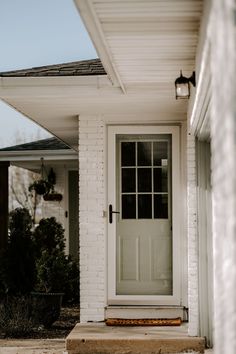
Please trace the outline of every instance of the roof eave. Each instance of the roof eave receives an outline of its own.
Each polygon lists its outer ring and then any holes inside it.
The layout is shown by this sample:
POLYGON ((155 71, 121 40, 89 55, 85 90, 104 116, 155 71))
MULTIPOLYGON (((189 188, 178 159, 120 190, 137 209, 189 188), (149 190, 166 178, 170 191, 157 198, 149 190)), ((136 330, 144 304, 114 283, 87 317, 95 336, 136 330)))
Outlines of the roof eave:
POLYGON ((85 0, 73 0, 79 12, 92 41, 95 48, 99 56, 106 71, 114 86, 120 87, 124 93, 126 92, 125 88, 118 71, 114 62, 112 59, 112 56, 107 45, 106 46, 106 41, 104 37, 103 32, 100 27, 100 24, 97 18, 89 1, 85 0))
POLYGON ((75 151, 69 150, 64 150, 60 149, 62 150, 39 150, 17 151, 0 151, 0 161, 40 161, 41 157, 42 157, 46 160, 53 160, 58 161, 63 160, 76 160, 78 159, 78 155, 75 151))

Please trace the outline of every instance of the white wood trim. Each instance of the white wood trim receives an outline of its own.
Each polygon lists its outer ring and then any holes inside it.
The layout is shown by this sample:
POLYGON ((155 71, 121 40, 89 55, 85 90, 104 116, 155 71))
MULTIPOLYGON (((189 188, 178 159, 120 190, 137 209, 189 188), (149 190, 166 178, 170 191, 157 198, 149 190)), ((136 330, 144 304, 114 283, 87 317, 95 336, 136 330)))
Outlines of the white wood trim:
POLYGON ((86 87, 97 86, 101 85, 102 86, 112 86, 111 83, 106 75, 86 75, 82 76, 59 76, 49 77, 51 76, 45 77, 29 77, 31 76, 23 77, 10 77, 4 76, 0 77, 0 87, 4 88, 13 87, 31 87, 52 86, 56 87, 65 86, 77 86, 75 87, 81 86, 86 87))
POLYGON ((188 116, 190 124, 190 133, 198 136, 203 139, 208 139, 210 134, 209 129, 206 129, 206 126, 209 125, 210 117, 210 111, 209 107, 211 103, 211 83, 210 60, 210 53, 211 49, 210 38, 210 34, 212 31, 212 20, 211 1, 209 0, 204 1, 204 6, 203 17, 201 23, 200 35, 199 42, 197 50, 196 63, 196 86, 195 95, 194 99, 191 99, 188 112, 188 116))
POLYGON ((63 160, 77 160, 77 155, 78 155, 76 151, 72 151, 68 150, 54 150, 56 151, 50 150, 39 150, 17 151, 0 151, 0 161, 35 161, 39 160, 43 156, 45 160, 54 160, 58 161, 63 160))
POLYGON ((181 271, 182 275, 181 301, 182 306, 188 307, 188 275, 187 277, 188 271, 188 250, 187 227, 187 187, 186 189, 187 183, 187 163, 186 159, 187 143, 187 122, 183 122, 180 129, 180 162, 181 160, 180 167, 180 189, 181 197, 180 201, 181 215, 178 217, 181 218, 180 223, 180 235, 181 235, 180 239, 181 247, 180 245, 182 260, 182 267, 181 271))
POLYGON ((213 341, 212 334, 213 323, 212 322, 213 316, 212 309, 213 287, 213 263, 212 230, 212 202, 211 179, 211 173, 210 168, 211 164, 210 147, 209 143, 197 141, 197 160, 198 182, 197 196, 198 208, 198 227, 199 249, 199 309, 200 315, 199 320, 200 335, 206 337, 209 345, 212 346, 213 341))
POLYGON ((181 317, 183 321, 186 317, 184 307, 180 306, 129 306, 125 306, 109 306, 105 308, 105 318, 125 318, 129 319, 152 318, 174 318, 181 317))
POLYGON ((81 15, 83 21, 90 35, 91 40, 92 40, 95 47, 103 64, 105 69, 113 84, 117 86, 117 85, 121 87, 123 93, 125 93, 125 89, 113 60, 102 29, 101 25, 93 8, 92 0, 74 0, 76 6, 81 15))
POLYGON ((172 172, 173 177, 172 180, 172 215, 173 249, 173 295, 169 296, 116 295, 116 275, 115 271, 116 267, 115 237, 116 227, 115 223, 109 224, 109 221, 107 226, 108 238, 108 304, 123 304, 130 305, 135 304, 158 305, 180 305, 181 296, 180 295, 182 276, 181 277, 182 261, 182 255, 180 251, 180 213, 179 202, 180 198, 179 194, 180 184, 180 152, 179 127, 175 126, 141 126, 108 126, 108 179, 108 196, 107 205, 111 204, 116 206, 116 188, 114 188, 115 179, 116 161, 115 157, 116 155, 116 134, 172 134, 172 172))
MULTIPOLYGON (((195 135, 199 134, 200 132, 205 133, 203 127, 206 126, 206 122, 210 120, 210 112, 209 108, 211 99, 211 82, 210 69, 209 71, 210 65, 210 45, 207 41, 204 48, 200 70, 195 98, 192 110, 189 114, 190 116, 190 132, 195 135)), ((208 134, 205 132, 206 136, 208 134)))

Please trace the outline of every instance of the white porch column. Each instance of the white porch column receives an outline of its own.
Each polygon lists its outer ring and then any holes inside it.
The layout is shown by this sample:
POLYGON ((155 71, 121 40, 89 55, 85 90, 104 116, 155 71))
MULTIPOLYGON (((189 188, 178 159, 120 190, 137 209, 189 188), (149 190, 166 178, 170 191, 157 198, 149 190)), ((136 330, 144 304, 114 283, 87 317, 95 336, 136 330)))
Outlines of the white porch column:
POLYGON ((188 225, 187 223, 188 231, 188 295, 189 317, 189 335, 193 336, 197 336, 199 331, 199 301, 198 278, 198 245, 197 222, 197 197, 196 174, 196 164, 195 141, 195 137, 188 134, 187 141, 187 201, 188 225))
POLYGON ((105 286, 105 220, 103 217, 103 211, 105 207, 104 174, 104 157, 105 135, 104 121, 98 116, 80 116, 79 119, 79 222, 80 244, 80 319, 82 323, 89 321, 97 321, 104 320, 105 286))

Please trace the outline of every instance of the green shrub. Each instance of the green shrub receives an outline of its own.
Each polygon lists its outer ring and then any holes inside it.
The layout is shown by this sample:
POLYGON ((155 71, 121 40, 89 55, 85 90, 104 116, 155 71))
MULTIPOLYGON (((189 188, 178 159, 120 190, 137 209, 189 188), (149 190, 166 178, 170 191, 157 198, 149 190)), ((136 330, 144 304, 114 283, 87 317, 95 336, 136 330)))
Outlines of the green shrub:
POLYGON ((55 250, 50 253, 46 250, 43 250, 41 256, 37 259, 36 263, 37 275, 37 279, 35 289, 36 291, 51 292, 61 292, 65 285, 63 285, 66 281, 67 271, 66 256, 62 253, 55 250))
POLYGON ((33 289, 36 277, 36 273, 34 251, 34 247, 32 237, 32 222, 31 217, 27 209, 23 208, 17 208, 10 213, 9 218, 9 230, 10 230, 7 247, 1 254, 0 266, 1 272, 0 276, 1 280, 0 281, 2 287, 1 294, 20 295, 27 294, 33 289))
POLYGON ((74 260, 71 256, 68 256, 66 260, 66 269, 67 273, 66 280, 64 286, 63 293, 64 291, 63 304, 67 305, 72 304, 78 304, 80 300, 80 284, 79 267, 78 262, 74 260))
POLYGON ((65 246, 64 230, 61 224, 56 221, 55 217, 51 217, 49 218, 45 218, 41 219, 38 226, 35 230, 33 235, 34 243, 36 251, 36 257, 41 257, 43 251, 45 250, 50 254, 56 251, 60 253, 64 254, 65 246))
POLYGON ((57 222, 55 217, 42 219, 33 234, 33 238, 36 252, 36 263, 37 277, 35 285, 35 290, 45 292, 64 292, 64 297, 63 304, 74 303, 79 303, 79 268, 76 262, 69 256, 65 255, 65 245, 64 230, 61 224, 57 222))

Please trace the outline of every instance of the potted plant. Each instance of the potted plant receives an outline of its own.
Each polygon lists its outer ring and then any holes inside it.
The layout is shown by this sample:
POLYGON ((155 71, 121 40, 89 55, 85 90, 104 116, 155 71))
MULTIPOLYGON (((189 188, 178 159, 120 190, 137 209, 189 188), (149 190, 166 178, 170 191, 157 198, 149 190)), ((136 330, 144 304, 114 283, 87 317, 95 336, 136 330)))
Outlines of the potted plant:
POLYGON ((48 182, 51 183, 51 187, 49 191, 48 192, 44 194, 43 199, 46 201, 61 201, 62 199, 62 194, 59 193, 54 190, 54 186, 56 183, 56 175, 53 169, 52 167, 48 175, 48 182))
POLYGON ((59 193, 53 190, 53 191, 50 192, 46 194, 44 194, 43 199, 46 201, 59 201, 59 202, 61 201, 63 196, 61 196, 63 195, 59 193))
POLYGON ((41 158, 41 167, 40 172, 41 178, 35 181, 31 184, 30 183, 29 190, 30 192, 35 191, 35 193, 39 195, 43 195, 47 194, 52 190, 54 190, 54 185, 56 182, 56 176, 52 168, 51 169, 48 175, 45 167, 43 158, 41 158))
MULTIPOLYGON (((35 291, 31 292, 34 312, 34 317, 40 323, 47 327, 48 327, 59 317, 63 294, 67 289, 67 285, 72 281, 75 286, 79 283, 76 278, 72 279, 71 266, 71 258, 65 255, 65 247, 64 230, 61 224, 57 222, 55 218, 51 216, 51 218, 42 219, 34 232, 33 237, 35 247, 36 263, 36 270, 37 276, 34 289, 35 291)), ((77 269, 77 276, 78 274, 78 267, 77 269)))
POLYGON ((32 192, 34 190, 36 194, 40 195, 44 195, 50 192, 51 188, 52 188, 52 184, 51 183, 44 179, 40 179, 35 181, 29 186, 29 191, 32 192))

